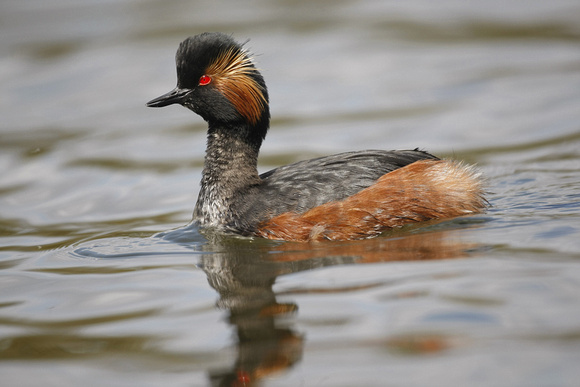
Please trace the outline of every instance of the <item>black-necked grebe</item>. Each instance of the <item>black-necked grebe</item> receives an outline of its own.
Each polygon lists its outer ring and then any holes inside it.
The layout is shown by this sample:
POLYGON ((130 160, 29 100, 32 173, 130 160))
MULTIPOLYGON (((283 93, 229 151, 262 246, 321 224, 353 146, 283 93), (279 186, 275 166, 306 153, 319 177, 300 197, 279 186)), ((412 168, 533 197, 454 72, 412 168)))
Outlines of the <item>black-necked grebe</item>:
POLYGON ((208 122, 208 139, 201 188, 192 219, 202 227, 211 227, 222 231, 274 239, 298 241, 360 239, 376 236, 387 229, 414 222, 479 213, 486 208, 481 181, 472 168, 454 161, 442 160, 419 149, 390 151, 370 150, 344 153, 299 162, 281 167, 259 175, 257 169, 258 152, 269 127, 270 119, 267 90, 263 77, 256 68, 249 53, 229 36, 221 33, 204 33, 187 39, 181 43, 176 55, 177 87, 170 92, 147 103, 148 107, 161 107, 177 103, 189 108, 208 122))

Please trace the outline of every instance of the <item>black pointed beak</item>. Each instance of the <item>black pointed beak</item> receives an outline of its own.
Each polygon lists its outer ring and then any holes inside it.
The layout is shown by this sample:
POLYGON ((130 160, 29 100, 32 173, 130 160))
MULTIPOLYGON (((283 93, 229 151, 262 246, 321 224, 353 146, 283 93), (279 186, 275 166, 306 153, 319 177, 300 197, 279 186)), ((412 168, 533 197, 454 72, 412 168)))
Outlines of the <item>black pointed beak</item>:
POLYGON ((146 103, 146 107, 162 107, 177 103, 181 105, 184 99, 191 90, 189 89, 181 89, 178 87, 169 92, 146 103))

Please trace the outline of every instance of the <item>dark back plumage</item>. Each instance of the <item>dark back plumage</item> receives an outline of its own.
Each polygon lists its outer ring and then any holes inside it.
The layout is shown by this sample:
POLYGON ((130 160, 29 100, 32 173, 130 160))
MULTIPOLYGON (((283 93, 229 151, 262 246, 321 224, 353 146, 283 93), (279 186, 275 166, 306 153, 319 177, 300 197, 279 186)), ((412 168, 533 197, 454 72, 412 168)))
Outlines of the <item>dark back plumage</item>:
POLYGON ((236 216, 231 228, 245 229, 251 234, 253 226, 266 219, 287 212, 301 213, 328 202, 342 200, 374 184, 381 176, 419 160, 431 159, 438 160, 436 156, 420 150, 400 150, 396 151, 366 150, 336 154, 298 162, 273 169, 260 175, 263 183, 248 188, 233 205, 240 216, 236 216))

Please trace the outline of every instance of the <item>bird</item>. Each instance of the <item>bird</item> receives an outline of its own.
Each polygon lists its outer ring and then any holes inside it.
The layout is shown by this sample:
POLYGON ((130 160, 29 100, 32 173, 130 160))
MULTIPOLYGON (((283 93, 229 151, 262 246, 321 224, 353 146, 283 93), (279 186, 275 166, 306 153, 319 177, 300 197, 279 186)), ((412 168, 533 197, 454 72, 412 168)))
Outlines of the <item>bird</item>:
POLYGON ((390 229, 433 219, 445 219, 484 212, 487 206, 481 173, 472 166, 459 161, 442 159, 418 148, 411 150, 368 150, 347 152, 296 162, 259 174, 257 169, 259 151, 270 125, 269 97, 265 81, 245 43, 239 43, 230 35, 218 32, 205 32, 181 41, 176 54, 177 85, 173 90, 148 102, 147 107, 163 107, 177 103, 195 112, 208 123, 207 142, 199 194, 193 214, 192 224, 220 233, 287 241, 303 242, 356 240, 375 237, 390 229))

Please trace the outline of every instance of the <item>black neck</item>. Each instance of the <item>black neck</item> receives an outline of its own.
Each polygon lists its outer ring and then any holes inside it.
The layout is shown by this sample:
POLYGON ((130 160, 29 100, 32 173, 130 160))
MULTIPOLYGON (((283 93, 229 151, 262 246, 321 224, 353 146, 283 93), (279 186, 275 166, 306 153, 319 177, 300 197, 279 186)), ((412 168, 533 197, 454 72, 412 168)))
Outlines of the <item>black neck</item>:
POLYGON ((194 213, 194 219, 199 221, 202 225, 218 227, 226 222, 229 217, 234 196, 248 187, 259 184, 260 180, 257 169, 257 160, 262 138, 252 138, 252 127, 246 124, 241 124, 236 127, 209 123, 207 146, 199 196, 194 213))

